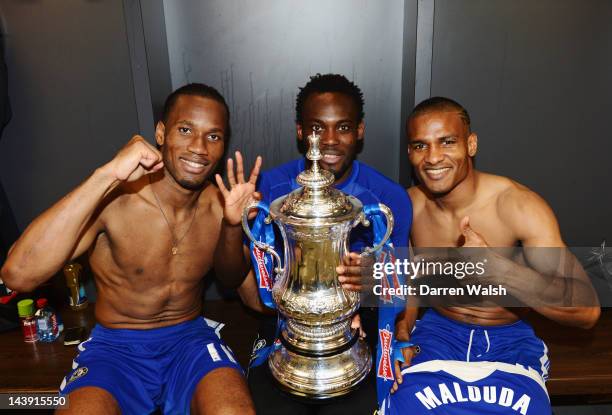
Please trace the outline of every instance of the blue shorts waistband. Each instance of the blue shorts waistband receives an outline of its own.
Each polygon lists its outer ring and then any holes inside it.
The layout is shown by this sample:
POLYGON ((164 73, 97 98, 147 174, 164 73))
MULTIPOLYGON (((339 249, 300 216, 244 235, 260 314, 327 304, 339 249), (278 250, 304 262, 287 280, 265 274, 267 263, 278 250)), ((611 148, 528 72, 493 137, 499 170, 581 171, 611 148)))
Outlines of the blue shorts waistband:
POLYGON ((97 324, 93 329, 91 333, 92 338, 106 339, 114 341, 146 342, 163 340, 185 335, 188 332, 195 329, 209 329, 213 334, 214 331, 205 321, 203 317, 199 317, 189 320, 173 325, 149 329, 120 329, 110 328, 97 324))
POLYGON ((468 330, 485 330, 490 331, 521 330, 525 330, 533 332, 532 328, 529 324, 522 320, 519 320, 513 323, 501 325, 495 325, 489 326, 466 323, 452 319, 443 315, 433 308, 429 308, 423 316, 422 320, 442 320, 444 323, 453 325, 459 329, 468 330))

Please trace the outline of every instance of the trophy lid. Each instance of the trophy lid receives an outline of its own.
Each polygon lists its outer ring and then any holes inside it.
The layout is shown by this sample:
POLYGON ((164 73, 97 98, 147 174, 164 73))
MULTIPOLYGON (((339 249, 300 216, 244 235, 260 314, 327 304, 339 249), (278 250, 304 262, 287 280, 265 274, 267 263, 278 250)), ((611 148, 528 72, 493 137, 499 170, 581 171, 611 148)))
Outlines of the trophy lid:
POLYGON ((308 137, 309 149, 305 157, 312 162, 310 169, 305 170, 300 173, 296 180, 302 187, 275 201, 271 207, 273 211, 278 206, 278 202, 282 203, 278 209, 279 213, 288 217, 312 219, 319 218, 336 218, 357 215, 361 209, 362 205, 356 198, 347 195, 332 186, 335 178, 331 172, 321 169, 318 163, 322 156, 319 146, 320 137, 314 133, 308 137))

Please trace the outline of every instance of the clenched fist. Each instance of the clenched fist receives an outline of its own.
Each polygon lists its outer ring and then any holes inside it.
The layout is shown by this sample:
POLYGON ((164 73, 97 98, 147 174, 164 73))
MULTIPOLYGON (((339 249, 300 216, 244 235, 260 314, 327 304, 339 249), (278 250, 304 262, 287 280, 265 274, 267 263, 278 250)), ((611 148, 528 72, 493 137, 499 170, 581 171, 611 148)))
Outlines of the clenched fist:
POLYGON ((127 143, 107 165, 110 173, 115 179, 129 182, 137 180, 144 175, 160 170, 163 166, 162 153, 145 140, 142 136, 136 135, 127 143))

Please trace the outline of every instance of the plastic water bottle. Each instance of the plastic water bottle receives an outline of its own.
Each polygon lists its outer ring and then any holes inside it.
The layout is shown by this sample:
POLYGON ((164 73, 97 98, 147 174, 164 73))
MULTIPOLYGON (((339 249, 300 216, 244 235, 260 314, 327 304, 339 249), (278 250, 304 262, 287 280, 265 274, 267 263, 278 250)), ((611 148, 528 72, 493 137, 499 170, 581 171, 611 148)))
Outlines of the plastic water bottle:
POLYGON ((58 337, 64 330, 64 325, 63 320, 60 313, 55 313, 56 319, 57 319, 58 331, 58 337))
POLYGON ((44 298, 37 299, 37 306, 38 310, 36 311, 35 316, 39 341, 44 342, 53 342, 59 335, 59 330, 57 316, 53 309, 48 305, 48 301, 44 298))

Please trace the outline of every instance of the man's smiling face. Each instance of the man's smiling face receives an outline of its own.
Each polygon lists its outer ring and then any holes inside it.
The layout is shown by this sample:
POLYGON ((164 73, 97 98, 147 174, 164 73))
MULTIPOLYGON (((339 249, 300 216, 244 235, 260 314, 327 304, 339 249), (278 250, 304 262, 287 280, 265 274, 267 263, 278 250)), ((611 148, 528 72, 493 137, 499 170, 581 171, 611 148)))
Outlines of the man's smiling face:
POLYGON ((409 118, 407 126, 409 157, 411 163, 421 183, 434 195, 442 195, 447 194, 466 178, 472 167, 472 158, 476 153, 477 146, 476 135, 469 132, 468 127, 457 111, 432 111, 409 118))
POLYGON ((223 104, 213 99, 190 95, 181 95, 177 99, 170 112, 165 123, 159 122, 156 129, 156 141, 161 147, 165 168, 177 183, 186 189, 195 190, 202 188, 205 182, 214 170, 223 155, 228 124, 228 115, 223 104))
POLYGON ((306 99, 303 107, 301 123, 297 124, 298 139, 303 140, 314 132, 320 136, 320 147, 323 157, 319 162, 322 168, 333 173, 338 183, 348 177, 352 163, 356 156, 360 141, 364 138, 364 121, 358 121, 359 113, 357 105, 350 96, 339 92, 325 92, 323 93, 312 93, 306 99))

